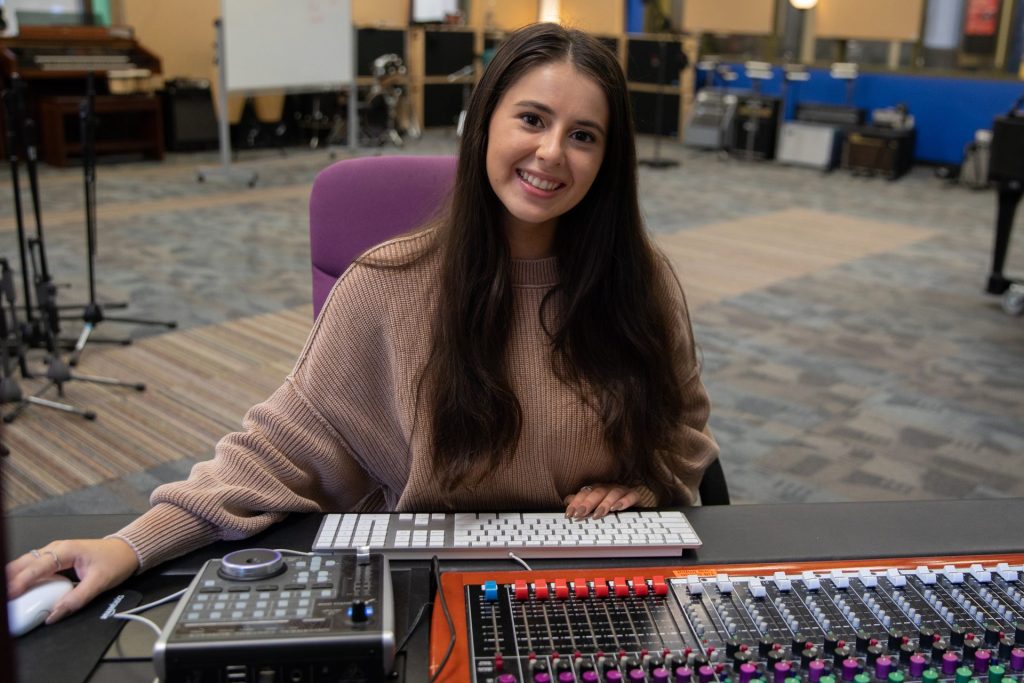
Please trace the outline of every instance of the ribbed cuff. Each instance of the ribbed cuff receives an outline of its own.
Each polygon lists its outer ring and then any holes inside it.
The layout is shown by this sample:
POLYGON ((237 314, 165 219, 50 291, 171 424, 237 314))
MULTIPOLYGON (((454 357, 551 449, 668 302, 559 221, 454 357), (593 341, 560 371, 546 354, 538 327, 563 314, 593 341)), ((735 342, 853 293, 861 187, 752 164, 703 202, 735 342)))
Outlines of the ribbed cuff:
POLYGON ((163 562, 218 540, 219 536, 217 528, 213 524, 171 504, 160 503, 136 520, 111 536, 122 539, 132 547, 139 561, 139 573, 163 562))

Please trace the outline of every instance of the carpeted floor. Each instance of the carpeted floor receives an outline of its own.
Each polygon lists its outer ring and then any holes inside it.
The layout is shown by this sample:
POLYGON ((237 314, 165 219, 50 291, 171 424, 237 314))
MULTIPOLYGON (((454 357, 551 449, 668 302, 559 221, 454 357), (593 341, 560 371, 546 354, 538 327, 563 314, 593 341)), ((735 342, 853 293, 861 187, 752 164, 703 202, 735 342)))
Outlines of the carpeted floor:
MULTIPOLYGON (((944 183, 923 167, 896 183, 780 166, 729 161, 669 144, 662 152, 683 162, 672 170, 641 169, 641 202, 650 228, 676 265, 689 293, 726 474, 737 503, 1024 496, 1024 481, 1018 473, 1024 453, 1024 318, 1009 317, 981 290, 990 260, 995 196, 944 183)), ((100 413, 95 423, 33 406, 7 429, 13 453, 7 464, 6 499, 15 514, 142 511, 154 485, 185 476, 192 463, 210 456, 215 439, 238 424, 245 408, 271 391, 288 370, 310 326, 307 198, 312 178, 333 159, 324 151, 292 150, 284 158, 272 152, 242 152, 238 164, 260 171, 256 189, 219 179, 196 183, 195 166, 214 160, 210 154, 172 156, 167 162, 102 165, 99 170, 97 285, 101 301, 126 300, 130 317, 178 320, 180 330, 102 322, 94 336, 136 338, 130 348, 89 344, 80 371, 148 383, 146 393, 74 382, 67 386, 67 400, 100 413)), ((48 260, 64 303, 81 302, 86 294, 81 172, 44 168, 41 181, 48 260)), ((0 196, 0 254, 17 263, 13 204, 10 190, 0 196)), ((411 154, 454 153, 452 133, 435 130, 403 151, 411 154)), ((1019 239, 1009 257, 1010 268, 1024 269, 1019 239)), ((65 335, 76 336, 81 323, 66 321, 65 335)), ((641 154, 649 154, 650 140, 641 140, 641 154)), ((22 380, 25 391, 40 385, 22 380)))

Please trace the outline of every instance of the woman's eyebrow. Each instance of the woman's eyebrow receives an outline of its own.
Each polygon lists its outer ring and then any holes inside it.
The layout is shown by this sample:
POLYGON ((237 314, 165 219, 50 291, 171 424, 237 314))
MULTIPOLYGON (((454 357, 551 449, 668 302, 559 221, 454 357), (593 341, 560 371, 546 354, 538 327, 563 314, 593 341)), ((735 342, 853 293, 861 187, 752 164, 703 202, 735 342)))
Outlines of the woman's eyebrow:
MULTIPOLYGON (((536 109, 546 114, 554 116, 555 112, 551 107, 541 102, 533 100, 523 100, 516 103, 516 106, 528 107, 536 109)), ((595 129, 602 134, 606 133, 601 125, 594 121, 586 119, 577 119, 574 123, 581 126, 590 127, 595 129)))

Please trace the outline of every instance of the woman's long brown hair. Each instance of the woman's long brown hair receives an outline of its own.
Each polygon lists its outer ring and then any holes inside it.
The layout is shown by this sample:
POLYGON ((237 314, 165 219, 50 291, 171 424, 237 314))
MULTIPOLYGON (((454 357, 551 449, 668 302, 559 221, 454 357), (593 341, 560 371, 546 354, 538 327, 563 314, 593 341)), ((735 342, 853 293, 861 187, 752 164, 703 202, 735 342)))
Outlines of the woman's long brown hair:
POLYGON ((522 427, 522 409, 509 380, 506 353, 512 317, 511 257, 503 228, 504 208, 488 182, 486 167, 489 122, 502 94, 527 71, 545 63, 567 61, 602 87, 610 108, 604 161, 590 190, 577 206, 559 218, 554 245, 560 281, 544 299, 539 316, 552 341, 554 372, 597 410, 603 421, 605 439, 618 464, 618 482, 625 484, 644 483, 665 503, 673 502, 671 475, 677 475, 679 425, 684 408, 683 382, 697 368, 692 346, 685 349, 691 361, 681 373, 675 348, 681 338, 693 339, 679 324, 688 324, 664 280, 666 269, 648 238, 639 210, 634 130, 624 76, 614 54, 593 36, 553 24, 534 24, 515 33, 499 47, 469 102, 451 203, 434 232, 442 264, 431 352, 417 392, 425 402, 416 412, 430 419, 435 473, 450 487, 474 483, 514 454, 522 427), (548 314, 549 306, 557 300, 557 316, 548 314))

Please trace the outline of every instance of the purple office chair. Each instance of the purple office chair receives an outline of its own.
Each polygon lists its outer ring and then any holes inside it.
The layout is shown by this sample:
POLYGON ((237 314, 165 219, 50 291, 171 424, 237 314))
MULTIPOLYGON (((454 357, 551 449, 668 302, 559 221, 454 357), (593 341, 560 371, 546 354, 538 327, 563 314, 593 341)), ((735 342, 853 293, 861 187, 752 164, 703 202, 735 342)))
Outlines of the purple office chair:
MULTIPOLYGON (((456 158, 445 156, 382 156, 342 160, 326 168, 316 177, 310 197, 310 233, 314 316, 318 315, 333 285, 354 259, 371 247, 417 226, 432 215, 447 197, 454 178, 456 158)), ((729 504, 730 498, 720 461, 716 460, 708 469, 700 485, 701 497, 704 505, 729 504)))
POLYGON ((310 233, 314 316, 318 315, 334 283, 356 258, 370 248, 417 226, 432 215, 447 197, 454 178, 456 158, 451 156, 381 156, 342 160, 321 171, 315 179, 310 198, 310 233))

